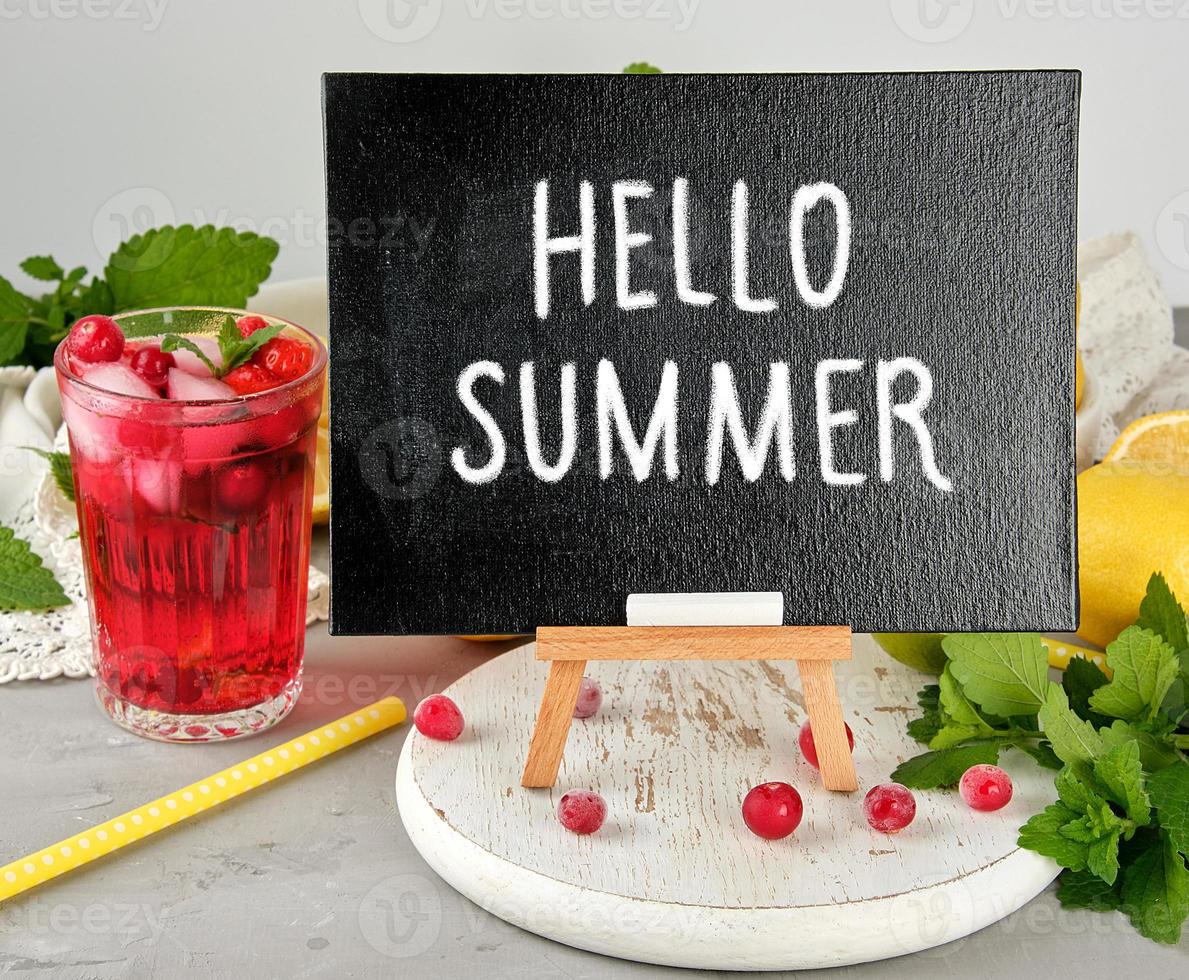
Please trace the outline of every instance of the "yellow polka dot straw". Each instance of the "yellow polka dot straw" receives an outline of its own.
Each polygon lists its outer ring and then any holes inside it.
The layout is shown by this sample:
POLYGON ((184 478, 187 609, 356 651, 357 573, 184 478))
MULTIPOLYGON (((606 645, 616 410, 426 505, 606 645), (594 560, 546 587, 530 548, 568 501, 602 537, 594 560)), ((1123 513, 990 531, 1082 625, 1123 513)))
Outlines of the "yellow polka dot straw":
POLYGON ((397 697, 388 697, 199 781, 0 868, 0 902, 51 879, 256 788, 366 738, 403 722, 407 716, 404 704, 397 697))
POLYGON ((1050 666, 1064 671, 1072 659, 1080 658, 1090 661, 1102 669, 1107 676, 1111 677, 1111 672, 1106 662, 1106 658, 1103 652, 1095 650, 1073 643, 1041 636, 1041 642, 1047 653, 1050 666))

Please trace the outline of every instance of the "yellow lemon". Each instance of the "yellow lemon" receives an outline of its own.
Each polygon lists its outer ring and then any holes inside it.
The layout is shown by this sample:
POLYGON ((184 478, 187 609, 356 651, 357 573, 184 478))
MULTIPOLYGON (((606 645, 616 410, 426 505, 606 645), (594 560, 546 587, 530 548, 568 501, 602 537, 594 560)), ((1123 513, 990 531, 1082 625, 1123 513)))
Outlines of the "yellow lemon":
POLYGON ((902 663, 923 672, 937 674, 945 667, 946 658, 941 646, 941 641, 946 634, 940 633, 874 633, 873 637, 889 656, 902 663))
POLYGON ((1077 477, 1078 499, 1079 571, 1082 621, 1077 634, 1103 647, 1136 620, 1150 574, 1162 571, 1172 591, 1183 601, 1189 598, 1189 469, 1175 470, 1167 465, 1116 461, 1097 464, 1077 477))
POLYGON ((1084 369, 1082 359, 1080 352, 1076 352, 1075 357, 1075 409, 1079 408, 1082 402, 1084 390, 1084 369))
POLYGON ((1118 437, 1104 458, 1104 462, 1122 462, 1149 465, 1155 468, 1189 471, 1189 410, 1175 410, 1141 417, 1128 426, 1118 437))

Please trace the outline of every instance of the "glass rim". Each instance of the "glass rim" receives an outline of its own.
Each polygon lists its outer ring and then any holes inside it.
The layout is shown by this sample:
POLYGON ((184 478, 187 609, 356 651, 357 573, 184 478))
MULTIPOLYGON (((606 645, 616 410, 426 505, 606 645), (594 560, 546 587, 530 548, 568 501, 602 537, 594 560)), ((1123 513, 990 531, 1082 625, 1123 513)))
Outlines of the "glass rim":
POLYGON ((309 382, 325 369, 328 358, 327 348, 319 336, 309 329, 284 318, 265 312, 215 306, 190 305, 186 306, 169 306, 125 311, 110 317, 117 322, 126 317, 182 312, 224 313, 233 316, 256 315, 298 331, 311 341, 315 356, 310 368, 299 377, 266 390, 220 399, 179 399, 155 398, 112 391, 87 381, 69 369, 65 352, 69 334, 60 341, 55 351, 53 361, 57 373, 71 382, 106 397, 150 404, 161 404, 173 406, 213 406, 239 404, 270 396, 275 397, 309 382))

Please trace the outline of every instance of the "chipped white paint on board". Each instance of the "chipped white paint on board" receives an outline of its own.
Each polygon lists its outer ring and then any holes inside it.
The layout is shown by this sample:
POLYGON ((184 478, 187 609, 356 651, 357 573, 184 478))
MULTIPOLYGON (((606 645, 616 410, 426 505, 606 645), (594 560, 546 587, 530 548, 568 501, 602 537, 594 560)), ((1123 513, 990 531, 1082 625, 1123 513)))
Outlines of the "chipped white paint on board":
POLYGON ((855 636, 853 660, 835 665, 846 718, 855 733, 860 792, 851 795, 826 792, 798 750, 796 735, 805 715, 793 662, 599 662, 587 666, 604 688, 604 708, 593 719, 573 723, 556 788, 523 790, 518 782, 547 671, 528 644, 477 669, 446 689, 466 714, 468 729, 456 743, 436 743, 414 733, 405 744, 397 774, 398 804, 409 835, 428 862, 456 889, 507 921, 574 946, 649 962, 717 969, 795 969, 867 961, 938 945, 997 921, 1039 893, 1058 871, 1053 863, 1014 845, 1019 823, 1053 798, 1052 777, 1015 751, 1001 760, 1015 781, 1015 798, 998 814, 975 814, 951 792, 918 792, 918 817, 907 831, 890 837, 870 830, 863 819, 862 794, 919 749, 904 732, 904 721, 916 713, 915 693, 927 678, 884 657, 869 636, 855 636), (765 842, 745 830, 738 805, 750 785, 777 778, 795 784, 805 800, 805 818, 793 838, 765 842), (590 788, 605 796, 610 816, 599 834, 584 838, 567 833, 554 818, 558 798, 567 788, 590 788))

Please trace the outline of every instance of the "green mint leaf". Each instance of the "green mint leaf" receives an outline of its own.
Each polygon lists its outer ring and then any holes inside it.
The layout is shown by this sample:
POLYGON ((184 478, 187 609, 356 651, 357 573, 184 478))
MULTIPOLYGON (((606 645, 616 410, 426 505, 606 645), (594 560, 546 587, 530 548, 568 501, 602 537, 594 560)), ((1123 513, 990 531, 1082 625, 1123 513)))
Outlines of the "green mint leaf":
POLYGON ((1133 742, 1138 746, 1142 767, 1149 772, 1156 772, 1176 763, 1181 759, 1175 747, 1165 737, 1158 737, 1151 732, 1143 729, 1134 724, 1117 719, 1109 728, 1101 728, 1098 733, 1105 746, 1109 748, 1128 742, 1133 742))
POLYGON ((891 780, 912 789, 931 789, 956 785, 965 771, 975 764, 995 764, 998 760, 999 746, 993 741, 987 740, 952 748, 928 752, 908 760, 897 767, 891 775, 891 780))
POLYGON ((40 557, 32 551, 26 542, 16 537, 11 529, 0 525, 0 609, 13 610, 37 610, 69 604, 69 600, 49 569, 44 566, 40 557))
POLYGON ((1156 811, 1157 822, 1168 835, 1173 847, 1183 855, 1189 857, 1189 762, 1182 761, 1148 777, 1147 787, 1151 802, 1156 811))
POLYGON ((1075 656, 1069 662, 1062 677, 1062 686, 1067 695, 1070 707, 1079 717, 1092 723, 1098 728, 1110 723, 1089 708, 1089 697, 1099 688, 1108 683, 1108 677, 1094 662, 1075 656))
POLYGON ((910 720, 906 726, 908 734, 915 740, 924 744, 928 744, 932 738, 938 734, 944 724, 939 705, 940 690, 938 685, 925 685, 918 694, 917 700, 924 713, 922 717, 910 720))
POLYGON ((76 499, 76 494, 72 468, 69 453, 50 451, 28 445, 25 448, 44 458, 50 465, 51 473, 59 489, 68 500, 73 503, 76 499))
POLYGON ((1131 626, 1124 630, 1107 648, 1107 662, 1113 673, 1110 682, 1093 692, 1089 699, 1090 708, 1101 714, 1125 720, 1152 719, 1158 712, 1165 696, 1180 672, 1179 661, 1173 649, 1155 632, 1136 626, 1131 626))
POLYGON ((1049 685, 1047 655, 1036 633, 978 633, 974 634, 948 634, 941 643, 951 662, 949 667, 969 699, 991 714, 1006 717, 1035 714, 1044 702, 1049 685))
POLYGON ((1133 741, 1124 743, 1110 749, 1094 763, 1093 771, 1106 789, 1111 800, 1123 808, 1128 818, 1140 826, 1146 825, 1151 818, 1149 796, 1144 787, 1144 780, 1138 744, 1133 741))
POLYGON ((1181 856, 1174 848, 1167 834, 1162 833, 1151 841, 1149 845, 1124 872, 1121 907, 1141 934, 1158 942, 1172 944, 1179 943, 1183 923, 1189 912, 1189 873, 1181 856))
POLYGON ((268 342, 280 334, 284 325, 273 325, 256 330, 246 338, 242 337, 234 320, 229 316, 222 326, 218 338, 223 361, 222 375, 248 361, 254 353, 268 342))
POLYGON ((1043 740, 1035 742, 1028 740, 1023 740, 1014 744, 1014 747, 1028 754, 1042 767, 1054 770, 1059 770, 1063 767, 1063 763, 1053 750, 1051 744, 1043 740))
POLYGON ((0 276, 0 366, 16 363, 24 350, 29 326, 29 310, 28 301, 4 278, 0 276))
POLYGON ((1118 884, 1109 885, 1096 875, 1088 871, 1074 871, 1066 870, 1061 874, 1056 895, 1064 908, 1082 908, 1102 912, 1117 910, 1121 906, 1122 898, 1118 884))
POLYGON ((70 307, 76 318, 93 314, 100 314, 109 315, 115 312, 115 302, 110 288, 104 280, 95 277, 86 287, 82 289, 70 307))
POLYGON ((219 372, 205 352, 196 344, 187 338, 172 334, 166 334, 161 338, 160 348, 163 353, 171 353, 181 348, 193 353, 205 363, 214 377, 220 377, 219 372))
POLYGON ((952 674, 948 663, 939 678, 939 697, 941 726, 928 743, 931 749, 946 749, 971 739, 991 737, 996 734, 995 729, 985 721, 967 698, 952 674))
POLYGON ((1079 814, 1061 802, 1048 805, 1044 810, 1030 818, 1020 829, 1017 840, 1019 846, 1051 858, 1063 867, 1077 871, 1086 868, 1089 845, 1072 839, 1062 832, 1063 828, 1077 820, 1079 814))
POLYGON ((658 74, 663 73, 662 70, 646 62, 638 62, 627 65, 623 70, 624 74, 658 74))
POLYGON ((1105 745, 1102 738, 1090 723, 1078 717, 1069 706, 1067 695, 1061 687, 1051 685, 1045 702, 1038 712, 1040 724, 1056 755, 1067 764, 1090 763, 1105 753, 1105 745))
POLYGON ((26 259, 20 264, 20 268, 29 276, 38 280, 52 282, 62 280, 65 274, 63 268, 50 256, 35 256, 26 259))
POLYGON ((1140 605, 1140 614, 1136 625, 1158 634, 1177 652, 1189 650, 1189 627, 1186 620, 1186 614, 1161 573, 1157 572, 1152 575, 1148 583, 1146 593, 1140 605))
POLYGON ((181 226, 154 229, 125 241, 109 259, 103 276, 111 289, 116 309, 123 311, 164 306, 203 305, 242 307, 268 276, 279 247, 272 239, 228 228, 181 226))

